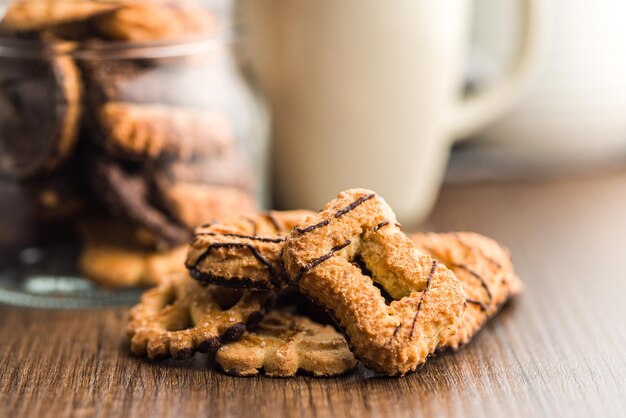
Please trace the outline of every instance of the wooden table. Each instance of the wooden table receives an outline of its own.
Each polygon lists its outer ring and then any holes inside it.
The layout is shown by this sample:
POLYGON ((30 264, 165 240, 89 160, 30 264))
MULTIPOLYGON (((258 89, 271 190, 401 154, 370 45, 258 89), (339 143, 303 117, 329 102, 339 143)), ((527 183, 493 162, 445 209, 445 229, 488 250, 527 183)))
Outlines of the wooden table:
POLYGON ((435 211, 425 228, 435 230, 476 230, 499 239, 511 248, 519 275, 526 281, 526 293, 502 312, 462 352, 433 359, 420 372, 402 379, 376 377, 361 368, 354 375, 332 379, 297 378, 293 379, 232 378, 207 369, 207 355, 182 362, 148 362, 129 355, 123 332, 127 313, 122 309, 56 312, 11 308, 0 308, 0 417, 79 416, 112 416, 135 417, 166 416, 298 417, 335 416, 417 417, 446 416, 626 416, 626 171, 590 178, 534 183, 516 183, 445 187, 435 211))

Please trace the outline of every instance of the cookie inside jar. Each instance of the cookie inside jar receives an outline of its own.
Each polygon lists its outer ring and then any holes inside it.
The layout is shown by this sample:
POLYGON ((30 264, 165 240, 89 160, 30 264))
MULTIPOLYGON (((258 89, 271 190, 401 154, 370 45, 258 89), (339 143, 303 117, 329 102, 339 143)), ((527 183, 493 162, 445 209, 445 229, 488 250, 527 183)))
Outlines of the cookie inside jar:
MULTIPOLYGON (((82 289, 92 293, 127 282, 155 284, 147 280, 105 280, 106 268, 91 268, 85 260, 95 261, 91 267, 104 265, 98 254, 115 254, 117 259, 160 260, 188 245, 195 227, 230 216, 253 214, 265 204, 265 168, 267 141, 267 119, 262 102, 242 70, 229 1, 167 1, 22 0, 9 2, 0 12, 0 199, 0 222, 7 232, 0 241, 0 276, 16 291, 29 293, 27 284, 32 276, 46 277, 51 270, 40 260, 59 261, 54 249, 68 248, 64 270, 54 272, 54 276, 81 281, 82 289), (88 240, 82 232, 85 224, 109 225, 107 234, 89 234, 88 240), (24 263, 20 253, 33 249, 44 255, 32 263, 24 263)), ((83 297, 69 291, 64 297, 83 297)))

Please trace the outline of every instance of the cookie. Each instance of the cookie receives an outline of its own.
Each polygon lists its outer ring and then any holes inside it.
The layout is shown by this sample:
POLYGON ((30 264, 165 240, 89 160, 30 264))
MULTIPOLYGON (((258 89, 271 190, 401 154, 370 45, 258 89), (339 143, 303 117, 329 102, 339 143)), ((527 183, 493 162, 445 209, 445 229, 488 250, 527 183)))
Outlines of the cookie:
POLYGON ((285 238, 295 225, 305 221, 313 212, 300 210, 296 211, 272 212, 246 217, 233 218, 197 228, 189 250, 186 265, 192 277, 204 283, 212 283, 235 288, 248 288, 262 290, 283 288, 288 285, 284 279, 281 263, 281 254, 285 238))
POLYGON ((151 202, 149 182, 140 169, 128 169, 112 160, 105 158, 99 158, 92 161, 92 175, 94 186, 97 196, 105 206, 109 212, 119 218, 128 220, 132 225, 142 228, 144 232, 144 236, 149 235, 157 251, 165 251, 187 243, 191 236, 191 231, 177 223, 156 207, 151 202))
POLYGON ((226 218, 235 214, 252 214, 256 212, 256 205, 255 200, 251 193, 233 187, 190 182, 174 182, 160 181, 156 198, 164 209, 179 223, 187 228, 192 229, 213 220, 226 218))
POLYGON ((199 157, 189 160, 183 160, 163 161, 153 166, 150 175, 158 192, 166 194, 169 185, 177 183, 191 184, 195 183, 222 186, 229 186, 252 194, 256 188, 257 184, 253 167, 253 163, 243 150, 232 148, 228 151, 213 157, 199 157))
POLYGON ((52 171, 63 163, 71 154, 77 139, 81 109, 80 98, 82 89, 77 69, 72 59, 64 56, 56 56, 47 60, 7 58, 0 58, 0 150, 0 175, 21 180, 52 171))
POLYGON ((76 175, 76 169, 67 167, 46 177, 21 181, 0 178, 0 202, 5 202, 7 209, 4 217, 23 217, 34 223, 47 223, 60 222, 74 219, 86 210, 89 206, 86 197, 86 185, 81 177, 76 175), (17 216, 11 216, 9 212, 15 212, 17 216))
POLYGON ((356 357, 372 370, 389 375, 402 375, 415 370, 438 348, 448 343, 457 333, 462 321, 465 299, 461 284, 452 272, 432 257, 419 252, 411 240, 401 230, 391 209, 382 198, 369 190, 353 189, 341 193, 320 212, 292 230, 284 243, 283 260, 287 279, 307 297, 326 308, 344 333, 356 357))
POLYGON ((437 234, 433 233, 423 234, 414 234, 410 237, 419 248, 450 268, 460 280, 466 295, 467 307, 460 332, 448 342, 447 346, 453 349, 457 349, 462 345, 467 343, 482 327, 509 299, 522 291, 522 283, 514 272, 509 252, 495 241, 487 237, 471 232, 437 234))
POLYGON ((111 102, 103 105, 97 112, 97 128, 106 149, 114 156, 138 160, 155 160, 160 157, 165 156, 176 159, 190 159, 197 155, 219 155, 233 145, 235 136, 231 122, 223 113, 199 109, 184 108, 161 105, 138 104, 126 102, 111 102))
POLYGON ((0 29, 7 32, 26 32, 39 31, 59 25, 82 20, 113 11, 120 6, 114 2, 75 0, 30 0, 26 1, 14 1, 8 9, 0 22, 0 29))
POLYGON ((28 190, 29 196, 33 209, 33 219, 42 222, 56 222, 74 218, 84 212, 89 207, 85 197, 81 192, 74 184, 61 177, 54 177, 43 179, 41 182, 27 186, 31 186, 28 190))
POLYGON ((83 241, 83 245, 79 259, 79 269, 84 276, 98 284, 107 287, 156 286, 169 275, 185 271, 184 262, 188 247, 184 245, 162 253, 146 250, 138 240, 129 226, 118 222, 93 221, 80 225, 80 235, 83 241))
POLYGON ((214 286, 204 287, 184 274, 169 276, 162 284, 144 293, 140 303, 131 309, 130 318, 127 330, 131 350, 134 354, 155 359, 167 358, 184 359, 192 357, 196 351, 201 352, 215 351, 224 343, 239 339, 243 334, 247 326, 258 323, 264 314, 266 307, 272 301, 272 293, 256 293, 221 288, 214 286))
POLYGON ((189 2, 173 2, 142 3, 128 4, 111 13, 95 20, 94 26, 100 36, 109 40, 120 41, 141 42, 159 40, 171 40, 193 36, 209 36, 217 30, 217 21, 214 15, 204 8, 189 2))
POLYGON ((39 230, 33 220, 33 213, 32 202, 21 186, 16 182, 8 180, 0 180, 0 249, 11 249, 23 247, 37 241, 39 236, 39 230))
POLYGON ((303 316, 299 316, 279 311, 272 311, 263 319, 255 330, 247 333, 238 341, 224 345, 217 351, 215 359, 218 366, 227 374, 238 376, 254 376, 261 372, 270 377, 294 377, 299 371, 319 377, 328 377, 344 374, 352 370, 356 365, 356 361, 349 349, 346 339, 331 326, 318 324, 303 316))

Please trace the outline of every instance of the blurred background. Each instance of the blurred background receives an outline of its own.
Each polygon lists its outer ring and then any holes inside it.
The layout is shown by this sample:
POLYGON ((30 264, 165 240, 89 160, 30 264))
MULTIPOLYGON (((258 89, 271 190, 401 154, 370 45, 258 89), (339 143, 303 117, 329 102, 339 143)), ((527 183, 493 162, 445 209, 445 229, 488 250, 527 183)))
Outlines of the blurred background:
MULTIPOLYGON (((519 179, 576 174, 597 170, 601 171, 623 166, 626 149, 625 130, 626 124, 621 111, 626 104, 626 84, 620 75, 626 68, 626 45, 621 41, 626 35, 621 21, 626 14, 626 5, 621 1, 605 0, 592 5, 587 2, 554 0, 541 3, 541 38, 536 73, 523 98, 508 112, 478 133, 473 140, 455 147, 448 175, 449 180, 455 182, 482 180, 519 179)), ((481 0, 476 3, 472 42, 476 48, 470 57, 469 77, 470 85, 486 83, 500 75, 510 60, 519 31, 519 26, 514 16, 520 12, 519 5, 516 1, 481 0)))

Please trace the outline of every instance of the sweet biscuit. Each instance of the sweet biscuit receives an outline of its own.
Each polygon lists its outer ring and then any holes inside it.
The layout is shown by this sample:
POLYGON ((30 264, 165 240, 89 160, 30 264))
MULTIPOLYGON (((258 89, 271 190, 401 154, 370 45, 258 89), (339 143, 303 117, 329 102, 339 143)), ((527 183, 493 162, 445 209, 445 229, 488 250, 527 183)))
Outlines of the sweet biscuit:
MULTIPOLYGON (((160 193, 167 194, 170 186, 174 184, 201 184, 223 186, 229 186, 252 194, 258 183, 253 168, 253 164, 243 150, 232 147, 228 152, 212 157, 199 156, 190 160, 183 160, 161 161, 157 164, 152 166, 149 175, 153 180, 153 187, 160 193)), ((207 221, 193 225, 195 227, 207 221)))
POLYGON ((226 218, 236 213, 244 213, 253 214, 256 210, 255 198, 248 192, 233 187, 196 183, 189 183, 177 182, 161 189, 160 200, 171 216, 181 224, 191 229, 210 220, 226 218))
POLYGON ((299 371, 319 377, 328 377, 343 374, 353 369, 356 365, 356 361, 349 349, 346 339, 331 326, 318 324, 303 316, 299 316, 279 311, 272 311, 263 319, 255 330, 247 333, 238 341, 224 345, 217 351, 215 359, 217 364, 225 373, 238 376, 253 376, 261 372, 270 377, 292 377, 299 371))
POLYGON ((142 172, 126 168, 114 161, 106 158, 98 158, 91 163, 93 187, 99 198, 110 213, 131 223, 134 227, 141 228, 153 243, 155 248, 159 251, 165 251, 187 243, 192 235, 190 231, 170 218, 152 203, 149 182, 145 177, 142 172))
POLYGON ((498 312, 499 308, 515 295, 521 292, 522 288, 521 282, 514 272, 508 251, 492 239, 472 232, 438 234, 432 233, 411 235, 410 237, 419 249, 429 254, 452 270, 461 282, 466 296, 467 308, 463 318, 463 323, 459 333, 448 342, 448 347, 455 349, 468 342, 485 323, 498 312))
POLYGON ((243 214, 252 214, 256 212, 256 201, 251 193, 234 187, 208 184, 196 182, 168 181, 164 179, 157 179, 158 186, 155 198, 159 203, 178 223, 191 229, 215 219, 224 219, 238 213, 243 214))
POLYGON ((30 0, 26 1, 17 1, 13 2, 0 22, 0 29, 9 32, 29 32, 42 30, 71 22, 84 20, 95 16, 113 11, 120 6, 114 2, 108 1, 63 0, 30 0))
POLYGON ((309 211, 300 210, 280 212, 276 211, 252 216, 234 218, 196 228, 186 263, 192 277, 204 283, 212 283, 235 288, 249 288, 261 290, 284 288, 287 284, 283 277, 281 262, 281 254, 285 237, 293 228, 315 213, 309 211))
POLYGON ((138 3, 125 5, 112 13, 103 16, 95 21, 94 25, 100 36, 109 40, 139 42, 170 39, 201 35, 205 36, 213 34, 217 28, 217 19, 207 10, 189 2, 173 2, 154 2, 138 3))
POLYGON ((71 154, 77 139, 81 109, 81 85, 77 68, 72 59, 65 56, 59 56, 44 60, 0 58, 0 150, 0 175, 21 180, 52 171, 63 163, 71 154))
POLYGON ((168 276, 161 285, 144 293, 140 303, 131 309, 130 318, 127 330, 131 350, 134 354, 155 359, 171 357, 178 359, 191 358, 195 352, 208 352, 217 350, 223 343, 236 340, 242 336, 248 325, 258 323, 264 314, 266 306, 272 301, 272 293, 256 293, 221 288, 214 286, 204 287, 184 274, 168 276))
POLYGON ((112 288, 142 286, 154 286, 159 284, 163 278, 170 274, 177 273, 184 271, 184 262, 187 248, 183 246, 162 253, 150 252, 143 250, 122 248, 104 243, 88 243, 83 248, 79 260, 80 271, 87 278, 102 286, 112 288))
POLYGON ((85 188, 84 179, 76 175, 76 170, 72 169, 63 169, 45 177, 20 181, 0 178, 0 200, 7 208, 5 221, 13 217, 9 212, 13 212, 20 217, 29 219, 31 223, 38 223, 45 224, 72 220, 85 211, 88 205, 85 188))
POLYGON ((160 284, 162 280, 171 274, 185 272, 184 262, 188 246, 181 246, 162 253, 146 250, 141 244, 128 225, 117 223, 100 221, 80 224, 80 235, 83 241, 83 246, 79 259, 79 269, 85 277, 103 286, 110 287, 154 286, 160 284))
POLYGON ((111 102, 103 104, 97 113, 97 123, 106 149, 116 156, 139 160, 149 159, 154 160, 162 156, 187 160, 197 155, 217 155, 229 149, 234 143, 234 132, 230 121, 223 113, 200 109, 194 109, 152 104, 138 104, 126 102, 111 102))
POLYGON ((421 253, 397 225, 395 215, 383 199, 369 190, 356 189, 343 192, 320 212, 292 230, 284 244, 283 258, 287 279, 305 295, 328 310, 344 333, 355 355, 369 368, 388 375, 402 375, 415 370, 438 348, 448 343, 455 336, 461 324, 465 301, 465 297, 460 282, 449 269, 428 255, 421 253))

